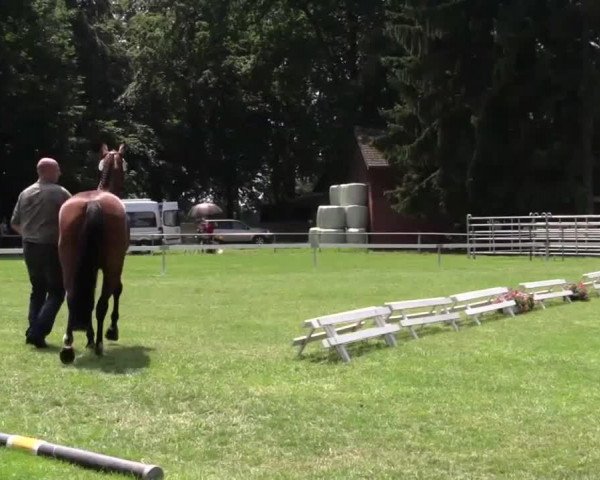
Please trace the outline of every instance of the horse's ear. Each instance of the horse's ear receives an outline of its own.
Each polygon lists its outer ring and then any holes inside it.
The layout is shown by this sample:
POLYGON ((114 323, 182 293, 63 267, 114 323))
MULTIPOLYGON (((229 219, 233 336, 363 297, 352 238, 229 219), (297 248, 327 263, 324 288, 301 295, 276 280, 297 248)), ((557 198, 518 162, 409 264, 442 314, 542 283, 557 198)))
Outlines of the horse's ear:
POLYGON ((118 153, 122 156, 124 154, 125 150, 125 144, 121 144, 119 147, 118 153))
POLYGON ((104 142, 101 147, 101 155, 103 159, 108 153, 109 153, 107 145, 104 142))

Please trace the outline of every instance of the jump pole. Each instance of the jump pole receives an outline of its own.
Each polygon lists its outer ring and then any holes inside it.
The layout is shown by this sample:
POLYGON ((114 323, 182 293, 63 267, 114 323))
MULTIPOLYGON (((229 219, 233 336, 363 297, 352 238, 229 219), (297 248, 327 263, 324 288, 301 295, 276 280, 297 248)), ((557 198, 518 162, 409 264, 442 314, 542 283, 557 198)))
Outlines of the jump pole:
POLYGON ((62 460, 88 468, 110 472, 115 472, 132 475, 143 480, 161 480, 165 477, 162 468, 154 465, 148 465, 143 463, 126 460, 79 449, 62 446, 54 444, 33 438, 16 435, 11 435, 0 433, 0 446, 25 450, 40 456, 50 457, 62 460))

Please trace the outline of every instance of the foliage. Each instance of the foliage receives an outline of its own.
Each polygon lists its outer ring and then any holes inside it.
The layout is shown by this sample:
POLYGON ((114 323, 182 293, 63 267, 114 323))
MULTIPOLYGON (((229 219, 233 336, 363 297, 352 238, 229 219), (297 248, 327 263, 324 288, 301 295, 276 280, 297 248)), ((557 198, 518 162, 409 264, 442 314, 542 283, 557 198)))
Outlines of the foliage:
POLYGON ((239 210, 292 202, 306 184, 323 193, 330 184, 351 181, 356 146, 353 136, 355 126, 388 128, 381 145, 395 168, 390 174, 397 184, 390 194, 398 209, 429 216, 443 215, 459 223, 467 214, 525 214, 529 212, 586 213, 593 211, 600 143, 596 128, 600 95, 600 3, 591 1, 538 0, 174 0, 3 0, 0 4, 0 217, 8 215, 20 190, 34 179, 34 164, 41 155, 57 156, 63 166, 65 186, 74 191, 93 188, 97 181, 97 152, 101 143, 128 143, 127 194, 179 200, 183 204, 210 198, 222 204, 230 215, 239 210))
POLYGON ((402 177, 394 196, 399 209, 431 214, 440 210, 456 220, 468 212, 478 214, 526 214, 531 211, 551 211, 555 213, 592 213, 594 188, 593 153, 599 142, 593 125, 598 113, 598 52, 596 48, 600 27, 597 6, 592 2, 579 2, 519 0, 508 2, 446 0, 428 1, 389 0, 386 30, 394 48, 385 60, 390 68, 390 83, 397 95, 395 106, 386 112, 390 128, 386 148, 402 177), (529 181, 515 181, 515 171, 529 181))

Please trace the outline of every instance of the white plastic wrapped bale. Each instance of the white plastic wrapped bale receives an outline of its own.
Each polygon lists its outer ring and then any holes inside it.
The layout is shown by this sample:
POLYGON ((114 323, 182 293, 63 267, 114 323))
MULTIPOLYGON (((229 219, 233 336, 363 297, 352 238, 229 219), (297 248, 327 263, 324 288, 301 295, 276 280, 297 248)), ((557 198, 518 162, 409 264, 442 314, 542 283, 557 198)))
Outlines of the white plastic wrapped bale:
POLYGON ((346 242, 349 244, 363 244, 367 243, 368 236, 366 232, 366 229, 362 228, 348 228, 346 236, 346 242))
POLYGON ((339 185, 331 185, 329 189, 329 201, 330 205, 337 206, 341 205, 340 204, 340 196, 341 186, 339 185))
POLYGON ((335 244, 346 243, 346 236, 345 229, 333 229, 321 228, 319 234, 319 244, 335 244))
POLYGON ((366 206, 354 205, 345 206, 346 220, 346 227, 354 229, 364 229, 368 227, 368 209, 366 206))
POLYGON ((367 206, 367 185, 363 183, 351 183, 349 184, 342 184, 340 187, 340 205, 345 206, 356 205, 367 206))
POLYGON ((346 218, 345 209, 340 206, 319 206, 317 212, 317 227, 327 229, 343 229, 347 225, 345 224, 346 218))

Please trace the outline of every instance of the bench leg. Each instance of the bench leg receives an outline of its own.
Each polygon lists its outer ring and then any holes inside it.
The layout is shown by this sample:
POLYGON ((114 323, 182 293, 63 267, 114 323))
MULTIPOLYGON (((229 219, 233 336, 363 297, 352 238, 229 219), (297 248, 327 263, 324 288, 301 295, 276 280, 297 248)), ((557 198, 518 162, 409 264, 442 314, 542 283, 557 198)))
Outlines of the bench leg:
POLYGON ((546 307, 543 300, 540 300, 539 303, 541 306, 544 311, 546 308, 546 307))
POLYGON ((419 338, 417 334, 414 329, 415 328, 411 326, 410 328, 409 326, 409 329, 414 339, 418 339, 419 338))
MULTIPOLYGON (((387 324, 387 320, 389 319, 389 315, 385 316, 379 316, 374 319, 374 322, 376 326, 381 327, 385 327, 387 324)), ((387 345, 390 346, 396 346, 397 344, 396 339, 394 335, 390 333, 384 335, 384 339, 387 345)))
POLYGON ((335 347, 338 353, 342 359, 345 363, 349 363, 350 361, 350 357, 344 345, 339 345, 335 347))
POLYGON ((459 330, 459 329, 455 321, 453 321, 455 320, 451 321, 451 324, 455 331, 458 332, 459 330))
POLYGON ((301 356, 304 349, 309 342, 312 335, 315 330, 314 328, 313 328, 306 337, 302 344, 301 344, 298 352, 298 356, 301 356))
POLYGON ((385 342, 386 342, 388 346, 395 347, 397 344, 396 340, 393 334, 385 334, 384 336, 385 342))
POLYGON ((481 323, 479 319, 479 313, 478 315, 474 315, 474 320, 478 326, 481 326, 481 323))

